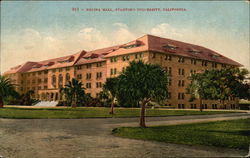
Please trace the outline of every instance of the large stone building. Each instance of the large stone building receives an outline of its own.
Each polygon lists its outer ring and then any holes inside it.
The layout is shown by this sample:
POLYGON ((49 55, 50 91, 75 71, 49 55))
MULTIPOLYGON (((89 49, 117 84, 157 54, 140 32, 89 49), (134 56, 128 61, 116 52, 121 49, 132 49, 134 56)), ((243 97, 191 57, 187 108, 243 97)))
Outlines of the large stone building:
MULTIPOLYGON (((135 60, 142 60, 148 63, 157 64, 161 65, 169 74, 171 77, 169 80, 169 98, 166 105, 178 108, 199 108, 199 102, 197 101, 189 102, 190 96, 186 94, 186 87, 191 82, 187 79, 191 74, 204 71, 206 69, 218 69, 228 67, 238 67, 242 65, 212 50, 196 45, 159 37, 150 35, 146 35, 128 43, 106 48, 94 50, 87 52, 83 50, 75 54, 63 57, 37 62, 30 62, 30 61, 12 68, 3 74, 12 79, 13 82, 18 85, 17 90, 20 93, 24 93, 30 90, 34 90, 35 94, 34 97, 41 100, 61 100, 59 89, 65 85, 70 79, 75 78, 82 81, 86 89, 86 93, 90 93, 92 97, 96 97, 101 90, 106 78, 117 76, 128 66, 130 61, 135 60)), ((221 103, 218 101, 205 100, 204 103, 204 108, 216 109, 221 108, 221 103)), ((234 98, 231 98, 226 101, 227 108, 238 108, 238 100, 234 98)))

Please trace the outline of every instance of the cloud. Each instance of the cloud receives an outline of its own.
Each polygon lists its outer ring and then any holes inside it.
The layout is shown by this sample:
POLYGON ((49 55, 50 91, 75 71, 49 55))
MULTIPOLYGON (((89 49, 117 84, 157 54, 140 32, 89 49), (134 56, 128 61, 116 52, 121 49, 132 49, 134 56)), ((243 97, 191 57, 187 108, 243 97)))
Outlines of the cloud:
POLYGON ((118 23, 113 23, 113 26, 117 26, 121 28, 128 28, 126 24, 117 22, 118 23))
POLYGON ((126 24, 117 22, 118 23, 113 23, 112 26, 114 27, 110 33, 106 33, 106 34, 102 31, 94 27, 86 27, 81 29, 78 34, 78 42, 81 43, 82 48, 86 50, 92 50, 100 48, 102 48, 114 45, 128 42, 132 40, 136 39, 137 36, 129 30, 128 26, 126 24))
POLYGON ((87 27, 80 30, 78 36, 78 42, 82 44, 82 48, 84 48, 86 50, 92 50, 98 48, 106 47, 106 46, 111 44, 111 41, 99 30, 95 28, 91 27, 87 27))
POLYGON ((129 30, 129 29, 126 24, 120 23, 115 23, 112 25, 117 26, 117 30, 113 31, 113 33, 111 35, 113 40, 113 44, 119 44, 128 42, 137 38, 137 36, 129 30))

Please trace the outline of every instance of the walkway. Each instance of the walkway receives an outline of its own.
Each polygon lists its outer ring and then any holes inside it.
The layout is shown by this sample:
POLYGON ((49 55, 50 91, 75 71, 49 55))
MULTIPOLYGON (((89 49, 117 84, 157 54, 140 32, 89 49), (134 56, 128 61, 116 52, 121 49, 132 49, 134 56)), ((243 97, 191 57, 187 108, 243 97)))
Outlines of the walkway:
MULTIPOLYGON (((7 158, 24 158, 28 157, 37 158, 146 158, 169 157, 226 157, 230 156, 234 157, 247 155, 247 151, 236 150, 223 148, 209 147, 203 146, 183 145, 150 141, 145 141, 137 140, 115 137, 111 135, 111 130, 116 127, 125 126, 137 126, 138 118, 109 118, 105 119, 0 119, 0 155, 1 155, 7 158)), ((244 114, 236 113, 234 114, 202 115, 196 116, 182 116, 160 117, 150 117, 146 119, 148 125, 161 125, 207 121, 226 120, 231 119, 250 118, 250 114, 244 114)))

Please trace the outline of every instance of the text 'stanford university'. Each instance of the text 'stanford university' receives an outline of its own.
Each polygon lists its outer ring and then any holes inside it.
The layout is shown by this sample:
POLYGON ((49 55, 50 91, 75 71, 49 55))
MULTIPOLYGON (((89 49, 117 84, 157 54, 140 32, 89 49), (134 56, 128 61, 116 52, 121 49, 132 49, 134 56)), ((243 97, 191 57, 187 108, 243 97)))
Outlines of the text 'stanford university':
MULTIPOLYGON (((240 67, 242 65, 218 53, 204 47, 173 40, 150 35, 146 35, 128 43, 91 51, 87 52, 83 50, 75 54, 63 57, 37 62, 30 62, 30 61, 12 68, 3 74, 12 79, 13 83, 19 85, 16 90, 20 93, 24 93, 30 90, 34 90, 35 94, 34 97, 41 100, 54 101, 58 101, 62 99, 59 92, 60 88, 64 86, 70 79, 75 78, 81 81, 86 89, 86 93, 90 93, 92 97, 97 97, 101 90, 107 78, 118 76, 128 66, 130 61, 135 60, 142 60, 148 63, 161 65, 170 75, 169 84, 169 98, 166 102, 165 105, 177 108, 199 108, 199 101, 197 100, 190 102, 189 101, 190 96, 186 92, 186 88, 190 82, 188 78, 191 74, 201 72, 207 69, 219 69, 229 67, 240 67)), ((204 108, 212 109, 222 108, 220 101, 208 100, 203 101, 204 108)), ((228 109, 238 107, 238 99, 230 98, 226 101, 228 109)))

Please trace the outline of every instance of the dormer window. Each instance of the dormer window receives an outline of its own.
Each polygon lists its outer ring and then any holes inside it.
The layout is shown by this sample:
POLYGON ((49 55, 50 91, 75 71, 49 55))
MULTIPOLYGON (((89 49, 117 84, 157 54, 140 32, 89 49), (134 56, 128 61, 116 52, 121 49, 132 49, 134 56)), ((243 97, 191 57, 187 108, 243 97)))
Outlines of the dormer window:
POLYGON ((121 47, 121 48, 128 49, 137 47, 141 46, 141 42, 139 41, 135 41, 128 43, 122 46, 121 47))
POLYGON ((70 62, 74 60, 74 56, 71 56, 71 57, 63 59, 62 59, 56 62, 62 63, 65 63, 70 62))
POLYGON ((164 45, 163 48, 174 50, 176 50, 178 47, 174 45, 170 44, 166 44, 168 45, 164 45))
POLYGON ((38 65, 35 65, 31 68, 36 68, 34 69, 39 68, 43 65, 39 64, 36 64, 38 65))
POLYGON ((54 65, 54 62, 50 62, 46 64, 43 66, 48 67, 54 65))
POLYGON ((210 56, 214 58, 218 58, 222 56, 218 54, 210 54, 210 56))
POLYGON ((189 53, 198 54, 202 53, 201 52, 201 51, 196 49, 190 48, 188 50, 189 53))
POLYGON ((134 44, 132 45, 124 46, 121 48, 128 49, 138 47, 138 45, 134 44))

